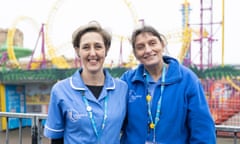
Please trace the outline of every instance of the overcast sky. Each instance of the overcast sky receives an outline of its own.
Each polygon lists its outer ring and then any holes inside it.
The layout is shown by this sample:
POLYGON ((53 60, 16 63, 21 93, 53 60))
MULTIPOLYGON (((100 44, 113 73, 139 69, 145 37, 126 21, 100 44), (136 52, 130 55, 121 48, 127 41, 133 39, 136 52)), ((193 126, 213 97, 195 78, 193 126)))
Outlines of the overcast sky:
MULTIPOLYGON (((179 41, 180 37, 179 36, 182 26, 182 12, 181 12, 183 0, 114 0, 45 0, 0 0, 0 28, 16 27, 23 31, 24 35, 24 47, 33 49, 35 45, 40 27, 43 23, 48 25, 48 29, 44 29, 48 32, 49 39, 53 44, 58 55, 63 55, 67 57, 74 57, 74 51, 70 44, 72 32, 79 26, 87 23, 92 20, 97 20, 114 35, 113 43, 106 62, 114 61, 114 63, 118 63, 120 50, 120 38, 117 36, 123 36, 124 38, 122 46, 123 48, 123 58, 126 62, 131 51, 131 47, 125 38, 129 37, 133 29, 137 27, 137 21, 142 18, 146 24, 152 25, 169 38, 168 48, 170 55, 176 57, 180 52, 182 43, 179 41), (19 17, 23 17, 21 19, 17 20, 19 17)), ((240 46, 238 40, 238 36, 240 32, 240 21, 238 20, 236 15, 240 13, 240 10, 238 6, 238 0, 229 0, 225 2, 225 41, 224 62, 226 64, 240 64, 239 53, 235 52, 240 50, 240 46)), ((213 43, 213 64, 222 64, 222 29, 221 24, 213 24, 213 37, 215 40, 213 43)), ((189 0, 191 9, 190 14, 190 23, 195 31, 199 31, 199 26, 194 24, 200 24, 200 0, 189 0)), ((222 23, 222 0, 213 0, 213 23, 222 23)), ((199 53, 200 47, 199 43, 192 41, 192 47, 193 51, 192 56, 194 63, 198 63, 200 54, 199 53)), ((202 0, 207 8, 210 4, 211 0, 202 0)), ((205 61, 207 58, 207 49, 204 48, 203 55, 205 61)), ((205 11, 203 15, 209 15, 210 11, 205 11)), ((205 22, 209 22, 209 18, 205 18, 205 22)), ((209 31, 210 27, 209 25, 205 30, 209 31)), ((193 38, 198 36, 193 34, 193 38)), ((207 43, 203 44, 206 48, 207 43)))

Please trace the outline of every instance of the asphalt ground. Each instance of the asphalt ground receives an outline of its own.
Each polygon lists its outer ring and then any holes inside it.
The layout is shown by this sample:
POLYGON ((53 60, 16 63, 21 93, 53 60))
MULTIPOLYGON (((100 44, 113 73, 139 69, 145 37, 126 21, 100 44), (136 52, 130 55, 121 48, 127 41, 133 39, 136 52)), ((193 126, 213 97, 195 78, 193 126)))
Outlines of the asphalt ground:
MULTIPOLYGON (((26 128, 22 128, 22 144, 32 144, 32 139, 31 134, 32 136, 31 129, 30 127, 24 127, 26 128)), ((9 130, 9 139, 8 144, 19 144, 19 130, 17 129, 13 129, 15 130, 9 130)), ((234 144, 234 140, 233 137, 217 137, 217 144, 234 144)), ((0 131, 0 144, 6 144, 6 132, 4 131, 0 131)), ((50 144, 48 139, 44 137, 42 137, 42 144, 50 144)), ((237 144, 240 144, 240 138, 237 139, 237 144)))

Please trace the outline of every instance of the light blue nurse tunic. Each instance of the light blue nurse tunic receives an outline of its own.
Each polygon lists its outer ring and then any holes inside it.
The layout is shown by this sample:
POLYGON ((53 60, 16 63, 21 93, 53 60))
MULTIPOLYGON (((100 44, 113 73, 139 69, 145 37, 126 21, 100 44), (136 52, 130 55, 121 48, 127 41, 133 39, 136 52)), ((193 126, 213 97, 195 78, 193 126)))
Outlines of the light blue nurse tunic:
POLYGON ((64 138, 64 143, 69 144, 94 144, 98 143, 105 144, 120 144, 120 133, 122 125, 126 112, 126 107, 127 99, 126 97, 128 88, 126 83, 121 80, 117 78, 113 78, 106 69, 104 69, 105 79, 104 86, 100 95, 97 100, 94 96, 84 83, 80 75, 82 69, 75 72, 71 77, 67 78, 56 83, 53 87, 51 91, 51 96, 49 106, 48 115, 45 126, 44 131, 44 136, 53 139, 64 138), (91 120, 89 116, 89 107, 93 115, 92 121, 94 120, 96 129, 99 134, 97 136, 94 130, 94 125, 91 120), (107 117, 106 119, 104 128, 102 130, 102 125, 104 117, 105 112, 107 117), (83 96, 85 96, 88 102, 89 106, 87 109, 86 103, 84 103, 83 96), (107 102, 104 100, 107 96, 107 102))

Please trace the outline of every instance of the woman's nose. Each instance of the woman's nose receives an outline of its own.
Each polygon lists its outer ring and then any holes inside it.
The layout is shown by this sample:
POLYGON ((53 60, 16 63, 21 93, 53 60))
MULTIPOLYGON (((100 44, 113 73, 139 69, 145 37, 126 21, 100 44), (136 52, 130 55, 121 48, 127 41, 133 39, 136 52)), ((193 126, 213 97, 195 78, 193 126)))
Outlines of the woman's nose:
POLYGON ((90 50, 90 55, 95 55, 96 53, 95 49, 92 47, 90 50))
POLYGON ((152 50, 152 48, 148 45, 146 45, 145 48, 145 52, 151 52, 152 50))

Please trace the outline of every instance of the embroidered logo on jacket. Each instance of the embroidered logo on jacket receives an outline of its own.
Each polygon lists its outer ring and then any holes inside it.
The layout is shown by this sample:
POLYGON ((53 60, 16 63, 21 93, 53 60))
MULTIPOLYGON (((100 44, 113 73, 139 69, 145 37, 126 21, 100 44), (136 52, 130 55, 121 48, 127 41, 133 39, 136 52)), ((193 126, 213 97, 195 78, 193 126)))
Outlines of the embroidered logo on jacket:
POLYGON ((136 90, 129 90, 129 103, 131 103, 137 100, 137 99, 141 99, 142 97, 142 95, 137 95, 135 91, 136 90))

